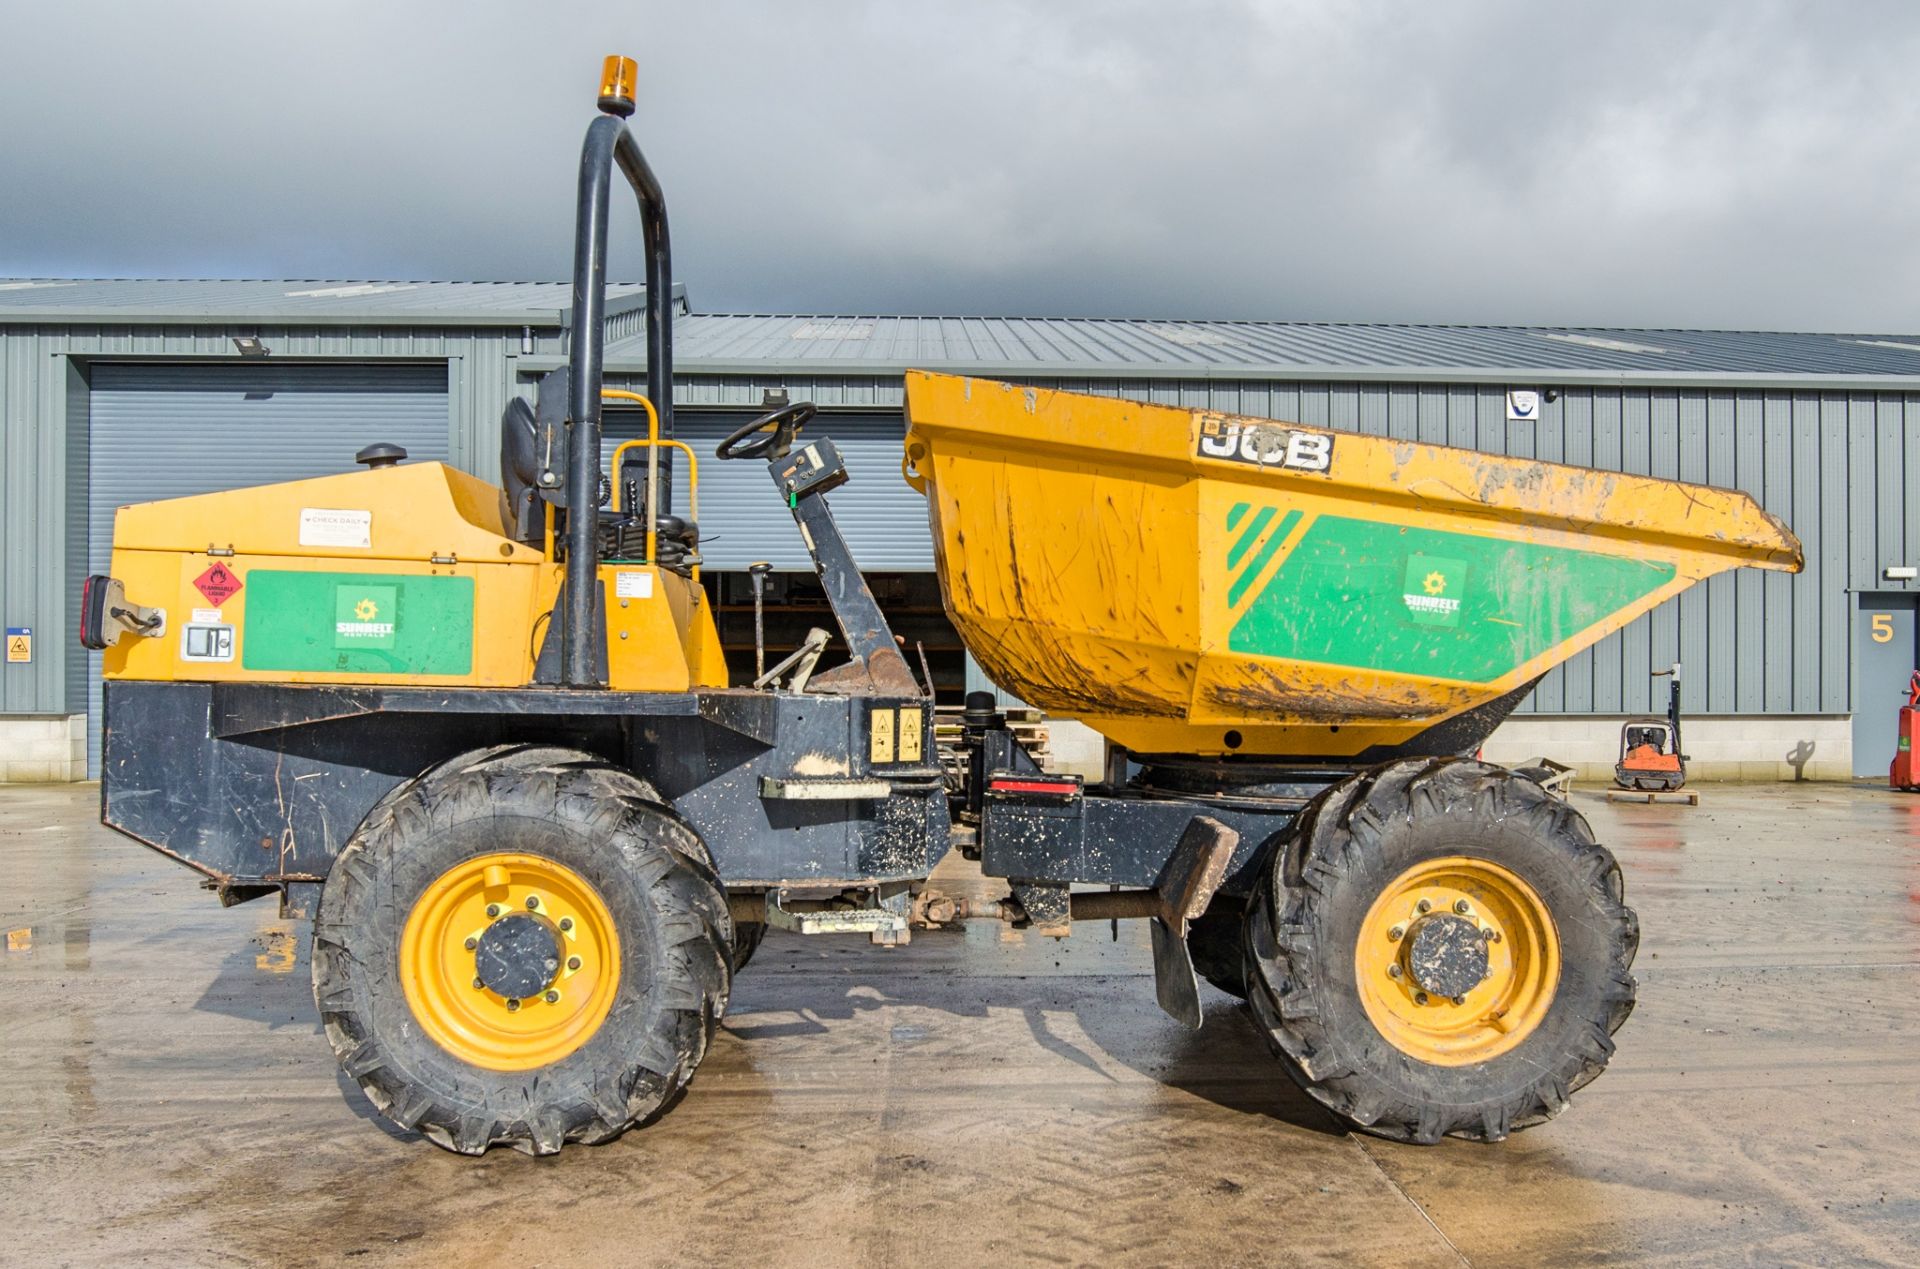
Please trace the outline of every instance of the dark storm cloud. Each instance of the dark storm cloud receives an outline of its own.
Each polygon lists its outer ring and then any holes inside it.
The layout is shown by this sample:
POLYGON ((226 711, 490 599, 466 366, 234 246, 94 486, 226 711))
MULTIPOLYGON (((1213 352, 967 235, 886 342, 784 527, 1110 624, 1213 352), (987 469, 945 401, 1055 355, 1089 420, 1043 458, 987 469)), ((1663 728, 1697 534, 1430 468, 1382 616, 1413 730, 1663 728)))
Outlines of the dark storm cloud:
MULTIPOLYGON (((1920 8, 1909 4, 1169 3, 915 3, 270 5, 6 4, 0 102, 0 274, 557 278, 567 275, 572 171, 601 53, 628 50, 643 60, 638 134, 668 186, 681 273, 701 310, 816 310, 1548 322, 1915 330, 1920 150, 1915 146, 1920 8)), ((630 231, 616 272, 639 273, 630 231)))

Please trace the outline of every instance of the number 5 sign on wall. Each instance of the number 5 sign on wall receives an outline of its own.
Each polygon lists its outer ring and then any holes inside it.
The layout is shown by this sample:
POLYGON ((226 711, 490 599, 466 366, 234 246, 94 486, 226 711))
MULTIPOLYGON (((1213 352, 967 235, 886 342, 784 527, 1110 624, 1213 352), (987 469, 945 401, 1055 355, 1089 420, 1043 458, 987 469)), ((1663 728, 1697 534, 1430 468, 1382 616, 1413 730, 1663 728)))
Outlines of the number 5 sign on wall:
POLYGON ((1896 636, 1896 631, 1893 614, 1884 612, 1871 614, 1869 630, 1870 636, 1875 643, 1884 644, 1893 642, 1896 636))

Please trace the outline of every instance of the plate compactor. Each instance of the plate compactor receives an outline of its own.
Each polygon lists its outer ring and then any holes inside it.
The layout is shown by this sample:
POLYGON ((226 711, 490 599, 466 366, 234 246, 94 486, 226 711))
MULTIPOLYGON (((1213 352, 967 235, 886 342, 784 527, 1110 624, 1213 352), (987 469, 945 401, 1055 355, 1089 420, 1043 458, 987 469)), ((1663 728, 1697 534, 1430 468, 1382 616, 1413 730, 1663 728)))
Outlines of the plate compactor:
POLYGON ((1615 862, 1578 813, 1525 776, 1469 757, 1546 670, 1702 578, 1739 565, 1798 568, 1793 536, 1739 493, 1301 426, 921 373, 908 375, 904 475, 926 496, 948 614, 999 684, 1058 716, 1083 719, 1114 743, 1111 780, 1043 771, 985 695, 966 702, 964 782, 950 789, 936 748, 932 686, 903 654, 828 509, 848 473, 831 440, 804 434, 812 406, 782 404, 725 440, 717 459, 762 464, 809 550, 847 658, 822 670, 824 632, 744 686, 732 686, 700 575, 698 505, 667 515, 662 451, 674 447, 671 260, 662 186, 629 132, 634 64, 611 58, 580 165, 570 362, 503 418, 501 486, 375 443, 343 474, 119 509, 110 574, 87 580, 80 634, 104 659, 103 820, 197 871, 227 905, 277 895, 285 913, 311 918, 314 997, 342 1069, 392 1122, 461 1153, 605 1142, 662 1111, 691 1079, 765 930, 904 943, 912 931, 980 918, 1063 937, 1081 920, 1148 920, 1158 1001, 1183 1024, 1201 1023, 1200 976, 1245 1001, 1287 1075, 1351 1125, 1397 1140, 1494 1139, 1552 1116, 1605 1067, 1633 1000, 1637 927, 1615 862), (601 463, 607 209, 616 170, 637 198, 645 245, 648 436, 601 463), (991 900, 937 893, 927 877, 951 848, 1006 888, 991 900))
POLYGON ((1682 751, 1680 715, 1681 687, 1681 664, 1675 663, 1669 669, 1651 672, 1653 678, 1669 678, 1668 706, 1665 718, 1636 718, 1628 720, 1622 727, 1619 759, 1615 769, 1617 787, 1638 792, 1668 792, 1680 790, 1686 783, 1686 754, 1682 751))

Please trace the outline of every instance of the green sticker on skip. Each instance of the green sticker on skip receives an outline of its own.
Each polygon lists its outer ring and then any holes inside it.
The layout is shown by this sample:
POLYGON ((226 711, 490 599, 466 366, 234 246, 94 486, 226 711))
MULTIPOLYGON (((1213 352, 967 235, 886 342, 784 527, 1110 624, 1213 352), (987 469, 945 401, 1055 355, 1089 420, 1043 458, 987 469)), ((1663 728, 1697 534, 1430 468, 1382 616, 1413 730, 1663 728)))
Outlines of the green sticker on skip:
POLYGON ((255 570, 247 574, 248 598, 241 638, 242 664, 247 669, 381 674, 466 675, 472 670, 474 626, 474 581, 461 577, 255 570))
POLYGON ((1409 557, 1405 575, 1403 601, 1407 614, 1416 625, 1455 627, 1460 623, 1461 599, 1467 572, 1465 560, 1433 555, 1414 554, 1409 557))
POLYGON ((395 645, 399 587, 390 585, 368 585, 342 584, 335 587, 335 605, 334 644, 336 648, 368 649, 372 648, 389 649, 395 645))

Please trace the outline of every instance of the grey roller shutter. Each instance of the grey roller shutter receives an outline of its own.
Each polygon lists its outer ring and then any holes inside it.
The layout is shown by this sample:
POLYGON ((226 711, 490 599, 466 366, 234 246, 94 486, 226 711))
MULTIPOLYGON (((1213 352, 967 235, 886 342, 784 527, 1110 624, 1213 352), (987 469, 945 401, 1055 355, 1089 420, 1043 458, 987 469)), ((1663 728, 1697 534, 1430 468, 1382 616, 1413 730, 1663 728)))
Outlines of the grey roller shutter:
MULTIPOLYGON (((89 572, 108 571, 114 513, 119 506, 354 470, 353 453, 373 441, 390 441, 407 449, 410 461, 446 461, 449 451, 447 372, 445 365, 97 365, 92 370, 89 421, 89 572)), ((99 756, 100 655, 88 654, 89 770, 96 776, 99 756)))
MULTIPOLYGON (((862 569, 872 571, 930 572, 935 568, 925 499, 901 477, 904 424, 899 416, 823 412, 810 423, 801 440, 832 437, 849 470, 850 482, 828 495, 834 516, 862 569)), ((709 570, 742 570, 754 561, 767 560, 778 570, 809 571, 812 564, 791 515, 760 461, 719 462, 712 455, 720 439, 758 413, 714 413, 686 411, 677 416, 678 438, 692 446, 699 458, 702 553, 709 570)), ((605 425, 608 461, 615 443, 644 434, 644 418, 628 411, 608 412, 605 425)), ((676 471, 675 509, 684 514, 684 475, 676 471)))

